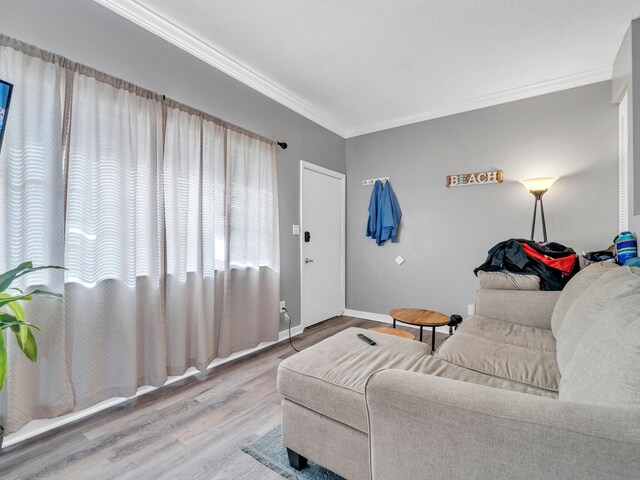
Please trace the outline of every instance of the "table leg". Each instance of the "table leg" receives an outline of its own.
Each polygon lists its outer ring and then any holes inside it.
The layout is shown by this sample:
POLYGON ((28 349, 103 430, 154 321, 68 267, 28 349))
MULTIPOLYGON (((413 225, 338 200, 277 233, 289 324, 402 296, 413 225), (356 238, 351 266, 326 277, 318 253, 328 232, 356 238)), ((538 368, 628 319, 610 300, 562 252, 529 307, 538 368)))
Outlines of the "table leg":
POLYGON ((423 326, 420 326, 420 342, 424 341, 423 340, 423 326))
POLYGON ((432 355, 435 350, 435 330, 436 326, 432 327, 432 355))
POLYGON ((393 328, 396 328, 396 320, 397 319, 393 318, 393 328))

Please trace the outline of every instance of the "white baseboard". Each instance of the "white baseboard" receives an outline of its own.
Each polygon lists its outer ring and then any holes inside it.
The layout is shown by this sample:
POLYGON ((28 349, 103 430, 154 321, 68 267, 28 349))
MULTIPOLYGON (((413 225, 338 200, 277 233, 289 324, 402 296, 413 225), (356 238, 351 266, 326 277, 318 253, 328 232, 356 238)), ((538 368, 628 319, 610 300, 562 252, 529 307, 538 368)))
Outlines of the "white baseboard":
MULTIPOLYGON (((343 315, 348 316, 390 324, 393 324, 393 320, 391 316, 387 314, 382 314, 370 312, 349 309, 345 309, 343 315)), ((440 327, 436 327, 436 332, 448 334, 449 330, 447 326, 440 327)), ((403 324, 399 321, 396 325, 404 325, 408 326, 408 324, 403 324)), ((419 328, 414 326, 413 326, 415 328, 419 328)))
MULTIPOLYGON (((297 325, 299 326, 291 327, 291 337, 297 336, 303 332, 304 328, 302 325, 297 325)), ((284 331, 279 332, 279 338, 278 342, 288 339, 289 334, 288 330, 284 330, 284 331)))
MULTIPOLYGON (((97 404, 85 409, 60 416, 55 418, 34 420, 13 434, 6 436, 3 443, 3 447, 7 447, 41 434, 51 430, 92 415, 101 411, 157 389, 160 387, 147 386, 143 386, 137 389, 136 394, 130 397, 118 397, 107 399, 97 404)), ((253 348, 234 353, 228 357, 214 360, 205 371, 217 366, 221 365, 256 352, 287 339, 289 334, 287 330, 279 332, 279 338, 277 342, 264 342, 253 348)), ((181 376, 170 376, 164 385, 166 386, 199 373, 201 373, 192 366, 181 376)), ((291 328, 291 337, 295 337, 303 332, 304 328, 300 325, 291 328)))
POLYGON ((382 314, 363 311, 348 309, 344 309, 344 315, 359 318, 381 322, 386 323, 392 324, 393 320, 391 316, 387 314, 382 314))

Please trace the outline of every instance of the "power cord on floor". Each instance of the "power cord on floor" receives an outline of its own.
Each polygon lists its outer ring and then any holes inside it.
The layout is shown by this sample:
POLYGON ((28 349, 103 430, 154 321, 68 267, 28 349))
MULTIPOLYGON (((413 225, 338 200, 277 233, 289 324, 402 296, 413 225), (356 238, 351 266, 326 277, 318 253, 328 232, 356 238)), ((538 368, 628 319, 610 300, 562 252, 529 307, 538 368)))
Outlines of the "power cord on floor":
POLYGON ((284 312, 284 316, 288 321, 288 334, 289 342, 292 348, 297 352, 301 351, 297 349, 294 345, 292 341, 291 332, 291 328, 292 320, 290 315, 288 311, 285 307, 281 307, 284 312))

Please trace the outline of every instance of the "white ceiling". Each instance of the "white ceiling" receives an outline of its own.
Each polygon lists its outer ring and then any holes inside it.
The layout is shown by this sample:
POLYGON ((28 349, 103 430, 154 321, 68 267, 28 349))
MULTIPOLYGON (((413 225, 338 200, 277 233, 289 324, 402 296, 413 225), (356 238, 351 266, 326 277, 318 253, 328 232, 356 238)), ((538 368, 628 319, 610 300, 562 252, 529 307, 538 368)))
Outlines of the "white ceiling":
POLYGON ((582 85, 611 78, 611 69, 619 46, 631 20, 640 14, 640 0, 258 0, 95 0, 345 138, 441 116, 582 85))

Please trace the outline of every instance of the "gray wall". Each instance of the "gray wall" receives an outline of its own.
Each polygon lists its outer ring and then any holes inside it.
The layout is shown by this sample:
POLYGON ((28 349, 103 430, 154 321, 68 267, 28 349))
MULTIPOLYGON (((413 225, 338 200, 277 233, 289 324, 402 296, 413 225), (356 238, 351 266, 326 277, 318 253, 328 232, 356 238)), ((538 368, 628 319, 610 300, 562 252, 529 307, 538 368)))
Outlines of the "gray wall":
POLYGON ((291 225, 299 222, 299 159, 345 173, 345 143, 343 139, 197 59, 92 1, 82 0, 22 0, 3 3, 0 19, 0 32, 96 68, 167 96, 253 131, 275 139, 288 141, 289 149, 277 153, 279 190, 282 280, 281 299, 285 300, 296 325, 300 318, 299 238, 292 236, 291 225))
MULTIPOLYGON (((448 313, 465 313, 478 285, 472 270, 484 261, 488 249, 501 240, 529 236, 534 199, 516 180, 547 175, 561 177, 544 197, 549 238, 573 247, 579 252, 609 247, 617 230, 617 107, 611 103, 611 81, 596 84, 348 139, 346 145, 348 193, 347 260, 347 307, 353 309, 384 314, 396 307, 420 307, 436 309, 448 313), (379 247, 364 235, 371 187, 360 186, 361 179, 389 176, 403 212, 398 243, 379 247), (496 168, 504 169, 504 184, 445 188, 445 175, 481 171, 496 168), (393 260, 399 254, 407 261, 399 267, 393 260)), ((536 239, 541 240, 542 232, 539 224, 536 239)))

